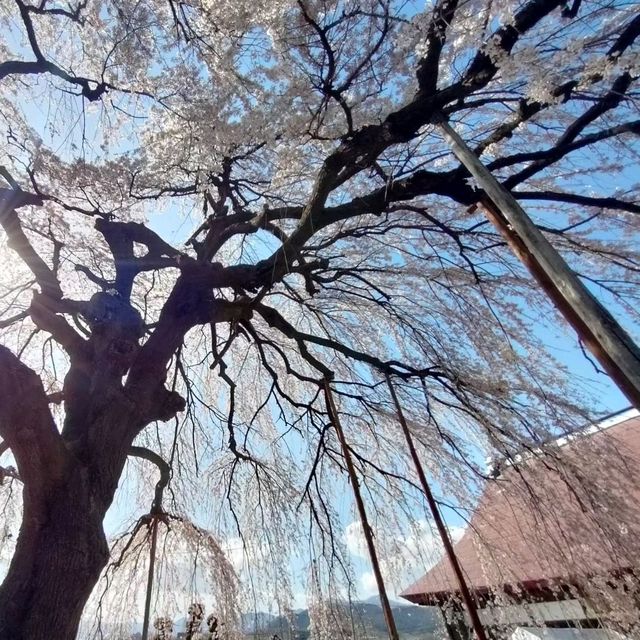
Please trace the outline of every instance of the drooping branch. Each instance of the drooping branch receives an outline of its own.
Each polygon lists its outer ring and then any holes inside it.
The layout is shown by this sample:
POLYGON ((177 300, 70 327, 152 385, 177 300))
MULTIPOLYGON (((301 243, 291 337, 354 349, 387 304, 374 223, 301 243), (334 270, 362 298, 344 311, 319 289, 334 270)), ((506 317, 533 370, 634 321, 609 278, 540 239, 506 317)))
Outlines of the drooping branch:
POLYGON ((333 350, 357 361, 369 364, 382 373, 388 373, 402 378, 417 377, 449 378, 449 376, 439 367, 430 367, 418 369, 395 360, 383 361, 374 356, 348 347, 333 339, 297 331, 277 310, 258 303, 255 311, 273 328, 277 329, 285 335, 295 341, 302 352, 303 357, 312 357, 311 364, 324 373, 326 368, 309 353, 305 343, 307 342, 333 350))

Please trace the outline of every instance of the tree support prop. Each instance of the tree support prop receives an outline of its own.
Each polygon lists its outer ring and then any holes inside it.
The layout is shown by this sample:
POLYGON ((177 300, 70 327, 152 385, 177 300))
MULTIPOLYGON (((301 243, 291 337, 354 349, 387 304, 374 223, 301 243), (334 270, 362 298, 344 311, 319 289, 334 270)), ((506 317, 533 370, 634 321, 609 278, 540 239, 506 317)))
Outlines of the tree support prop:
POLYGON ((487 640, 487 636, 479 617, 476 605, 472 597, 445 524, 442 518, 436 502, 432 493, 416 449, 396 392, 389 376, 386 375, 387 382, 410 454, 424 494, 426 498, 448 558, 456 577, 459 589, 470 619, 472 627, 476 635, 477 640, 487 640))
POLYGON ((165 516, 162 504, 163 492, 171 479, 171 467, 162 457, 153 451, 144 447, 130 446, 129 455, 149 461, 156 465, 161 473, 155 488, 154 498, 149 515, 145 518, 149 519, 151 530, 151 540, 149 556, 149 563, 142 634, 142 640, 148 640, 152 592, 155 573, 158 522, 165 516))
POLYGON ((324 378, 324 387, 326 404, 330 420, 335 428, 342 450, 354 495, 370 558, 379 593, 384 616, 390 640, 399 640, 399 636, 387 594, 375 547, 371 528, 369 523, 356 472, 350 451, 348 447, 333 398, 329 380, 324 378))
POLYGON ((148 573, 144 615, 142 634, 142 640, 148 640, 151 603, 154 576, 157 539, 158 518, 157 514, 152 514, 151 519, 151 539, 149 563, 149 568, 148 573))
POLYGON ((640 409, 640 349, 604 306, 596 299, 528 216, 511 193, 500 184, 461 138, 443 118, 437 121, 443 136, 460 162, 465 166, 486 194, 480 200, 489 220, 498 228, 514 252, 527 267, 556 306, 601 364, 603 368, 635 407, 640 409))

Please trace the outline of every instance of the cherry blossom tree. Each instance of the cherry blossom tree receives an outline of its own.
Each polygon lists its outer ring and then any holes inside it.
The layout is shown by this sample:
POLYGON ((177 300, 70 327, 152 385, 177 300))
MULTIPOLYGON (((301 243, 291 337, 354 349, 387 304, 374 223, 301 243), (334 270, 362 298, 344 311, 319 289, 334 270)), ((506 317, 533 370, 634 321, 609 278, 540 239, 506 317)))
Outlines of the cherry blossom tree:
MULTIPOLYGON (((318 572, 345 570, 333 499, 344 464, 321 392, 323 380, 330 379, 372 510, 409 522, 412 515, 397 508, 416 489, 384 382, 394 380, 430 473, 453 496, 463 496, 483 473, 478 451, 507 456, 582 422, 595 407, 590 390, 553 358, 538 327, 560 322, 506 245, 474 205, 479 193, 431 123, 446 117, 583 278, 632 324, 637 306, 639 187, 632 170, 638 159, 638 16, 633 3, 547 0, 440 0, 425 3, 384 0, 329 0, 80 2, 2 0, 0 60, 1 177, 0 435, 5 456, 4 487, 22 484, 21 526, 0 594, 0 639, 74 638, 84 606, 111 558, 102 523, 126 468, 140 479, 140 503, 150 504, 159 470, 169 484, 161 509, 203 520, 203 503, 210 503, 210 522, 239 537, 267 576, 270 566, 305 540, 318 572)), ((270 581, 285 598, 281 574, 270 581)))

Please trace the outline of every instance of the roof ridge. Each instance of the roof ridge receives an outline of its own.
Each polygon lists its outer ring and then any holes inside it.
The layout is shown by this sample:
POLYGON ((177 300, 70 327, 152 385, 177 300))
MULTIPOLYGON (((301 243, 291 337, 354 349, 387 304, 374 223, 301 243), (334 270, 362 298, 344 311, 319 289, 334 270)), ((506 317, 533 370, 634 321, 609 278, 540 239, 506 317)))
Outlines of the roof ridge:
POLYGON ((547 440, 539 444, 523 450, 510 457, 494 458, 489 457, 486 462, 487 466, 487 473, 495 477, 499 476, 504 468, 514 466, 543 452, 543 448, 552 445, 562 447, 586 436, 601 432, 627 421, 640 416, 640 411, 632 406, 613 413, 608 414, 596 422, 590 422, 564 434, 547 440))

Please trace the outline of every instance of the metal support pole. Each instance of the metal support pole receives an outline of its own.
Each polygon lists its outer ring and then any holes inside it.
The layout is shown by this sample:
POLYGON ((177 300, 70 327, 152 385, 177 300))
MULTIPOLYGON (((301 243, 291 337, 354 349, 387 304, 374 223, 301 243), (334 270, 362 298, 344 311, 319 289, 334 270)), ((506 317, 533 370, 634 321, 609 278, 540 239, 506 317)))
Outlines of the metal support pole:
POLYGON ((438 124, 445 139, 451 147, 453 152, 475 179, 486 195, 480 200, 489 218, 505 237, 511 247, 548 294, 559 310, 599 361, 608 374, 635 407, 640 408, 640 349, 604 306, 596 299, 528 216, 511 193, 500 184, 461 138, 445 120, 441 119, 438 124))
POLYGON ((157 536, 158 517, 156 514, 152 514, 152 524, 150 554, 148 575, 143 626, 142 633, 142 640, 148 640, 150 611, 152 591, 154 576, 155 558, 156 554, 157 536))
POLYGON ((354 495, 373 570, 379 593, 383 612, 390 640, 399 640, 399 636, 387 594, 375 547, 372 534, 361 493, 356 471, 344 434, 334 402, 329 380, 324 378, 324 387, 326 404, 330 420, 335 428, 342 450, 354 495))
POLYGON ((456 577, 463 601, 468 612, 472 627, 478 640, 488 640, 485 631, 479 617, 476 605, 472 597, 445 524, 432 493, 416 449, 396 392, 388 374, 386 378, 402 429, 406 441, 422 488, 443 544, 447 556, 456 577))

